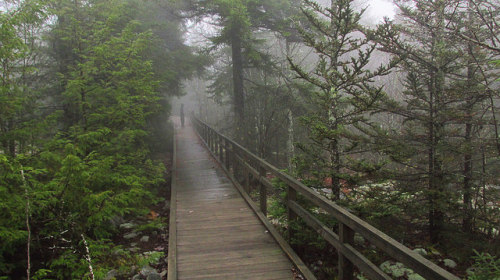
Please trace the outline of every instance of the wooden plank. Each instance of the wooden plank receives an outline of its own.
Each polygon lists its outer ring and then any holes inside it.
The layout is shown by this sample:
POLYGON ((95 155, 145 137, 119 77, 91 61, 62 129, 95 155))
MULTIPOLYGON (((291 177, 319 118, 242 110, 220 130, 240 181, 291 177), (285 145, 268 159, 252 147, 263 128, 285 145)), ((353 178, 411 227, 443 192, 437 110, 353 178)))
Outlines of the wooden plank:
POLYGON ((211 271, 231 270, 237 267, 238 271, 241 267, 252 267, 256 268, 253 272, 259 271, 260 268, 272 265, 274 269, 283 269, 292 268, 290 263, 287 259, 283 258, 277 260, 274 255, 269 255, 267 256, 261 256, 258 258, 244 258, 246 257, 239 258, 227 259, 223 261, 218 260, 207 262, 207 261, 196 263, 195 265, 192 263, 178 263, 179 271, 198 271, 202 272, 210 270, 211 271))
MULTIPOLYGON (((226 177, 224 172, 216 161, 203 160, 203 157, 215 156, 213 152, 203 152, 197 148, 191 149, 187 147, 194 146, 201 147, 199 141, 195 142, 195 138, 190 138, 193 133, 188 129, 183 129, 182 149, 178 149, 178 158, 186 154, 187 160, 181 163, 182 167, 177 173, 176 213, 177 255, 177 277, 181 279, 292 279, 291 263, 259 220, 240 194, 226 177)), ((211 131, 207 130, 210 139, 208 145, 219 155, 219 159, 226 160, 231 158, 230 152, 221 145, 221 137, 211 131)))
MULTIPOLYGON (((228 235, 230 236, 235 234, 233 233, 241 231, 248 232, 259 231, 262 229, 262 225, 259 223, 253 225, 233 226, 222 228, 205 229, 202 234, 209 236, 215 234, 216 234, 222 238, 223 238, 228 235)), ((182 237, 195 236, 199 236, 201 232, 190 230, 179 230, 178 228, 178 234, 184 236, 182 237)))
POLYGON ((197 236, 179 236, 177 242, 178 245, 196 245, 203 246, 207 244, 216 244, 246 242, 253 242, 258 243, 262 242, 266 243, 267 242, 271 243, 275 241, 271 237, 268 232, 252 231, 254 232, 235 232, 235 235, 231 236, 226 236, 225 238, 221 238, 217 235, 208 236, 204 234, 197 236))
POLYGON ((191 270, 185 270, 179 271, 179 277, 196 279, 198 277, 202 276, 207 277, 223 275, 231 275, 238 276, 247 274, 258 273, 266 274, 265 272, 288 270, 291 271, 291 265, 289 262, 277 261, 261 263, 234 265, 229 267, 225 267, 215 268, 212 270, 201 268, 195 267, 191 267, 191 270))
MULTIPOLYGON (((460 279, 432 262, 426 259, 367 223, 341 207, 318 194, 289 175, 282 172, 278 169, 264 160, 256 156, 235 142, 220 133, 220 136, 232 146, 236 150, 252 161, 256 162, 277 177, 283 181, 317 205, 322 208, 342 223, 360 234, 383 251, 404 264, 411 268, 422 276, 428 279, 445 280, 449 279, 454 280, 460 279)), ((214 131, 204 123, 198 120, 195 120, 210 129, 214 131)))
POLYGON ((190 263, 195 266, 197 262, 216 261, 224 261, 229 259, 246 258, 257 258, 263 256, 285 255, 280 248, 276 246, 266 246, 261 248, 253 248, 246 250, 235 250, 228 252, 215 252, 205 253, 198 252, 191 254, 187 255, 187 254, 178 256, 178 263, 190 263))
POLYGON ((182 276, 178 279, 193 279, 216 280, 225 280, 229 279, 248 280, 253 279, 258 280, 267 279, 265 280, 286 279, 292 279, 291 276, 290 269, 282 269, 284 270, 279 270, 259 272, 252 272, 248 273, 240 272, 241 273, 236 272, 228 273, 205 274, 193 276, 186 277, 182 276))
POLYGON ((237 219, 233 221, 226 221, 217 225, 218 224, 210 223, 211 222, 203 223, 191 224, 187 223, 183 224, 178 224, 177 227, 178 230, 204 230, 216 228, 220 228, 237 226, 250 225, 256 225, 261 223, 257 220, 251 219, 253 220, 245 220, 237 219))
POLYGON ((247 203, 257 216, 262 223, 269 231, 275 240, 278 244, 283 250, 286 254, 289 259, 294 263, 305 278, 311 280, 315 280, 316 278, 290 246, 283 238, 280 234, 268 220, 266 216, 262 213, 258 207, 253 201, 251 197, 243 190, 243 188, 231 174, 226 170, 225 170, 228 176, 247 203))
POLYGON ((256 246, 269 246, 275 243, 273 241, 267 240, 260 240, 258 241, 254 241, 250 242, 244 241, 232 243, 215 243, 207 244, 203 246, 196 244, 177 245, 178 254, 187 254, 199 252, 206 252, 206 253, 210 252, 223 251, 242 250, 246 250, 252 248, 256 246))

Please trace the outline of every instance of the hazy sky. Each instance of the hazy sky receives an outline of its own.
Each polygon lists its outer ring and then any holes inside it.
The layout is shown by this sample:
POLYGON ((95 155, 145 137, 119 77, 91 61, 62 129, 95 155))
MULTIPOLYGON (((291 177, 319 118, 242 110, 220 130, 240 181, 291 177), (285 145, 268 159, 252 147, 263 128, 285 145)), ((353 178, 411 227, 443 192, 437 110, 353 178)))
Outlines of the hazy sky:
POLYGON ((360 3, 362 7, 368 7, 365 16, 375 23, 382 21, 383 17, 386 16, 392 19, 395 15, 396 8, 391 0, 361 0, 360 3))

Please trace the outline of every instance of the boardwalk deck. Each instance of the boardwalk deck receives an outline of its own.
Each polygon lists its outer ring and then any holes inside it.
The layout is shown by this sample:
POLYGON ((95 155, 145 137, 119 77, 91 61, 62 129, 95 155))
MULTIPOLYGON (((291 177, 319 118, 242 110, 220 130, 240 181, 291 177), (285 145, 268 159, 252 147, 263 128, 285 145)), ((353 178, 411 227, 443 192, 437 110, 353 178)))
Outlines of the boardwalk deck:
POLYGON ((176 241, 171 245, 176 246, 177 279, 293 279, 292 264, 272 237, 238 192, 227 178, 222 170, 202 145, 191 126, 188 125, 184 128, 178 128, 176 135, 176 169, 174 173, 175 189, 175 215, 175 231, 176 241))

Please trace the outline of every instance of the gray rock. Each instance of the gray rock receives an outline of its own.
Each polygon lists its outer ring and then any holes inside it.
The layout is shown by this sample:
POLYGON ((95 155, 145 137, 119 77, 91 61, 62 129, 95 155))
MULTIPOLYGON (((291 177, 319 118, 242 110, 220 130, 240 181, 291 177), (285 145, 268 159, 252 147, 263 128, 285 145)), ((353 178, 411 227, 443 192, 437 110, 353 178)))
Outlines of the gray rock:
POLYGON ((144 242, 145 243, 149 241, 149 236, 142 236, 140 240, 140 242, 144 242))
POLYGON ((421 276, 417 274, 411 274, 409 275, 408 276, 408 280, 424 280, 426 279, 421 276))
POLYGON ((116 249, 112 251, 112 255, 117 256, 123 255, 125 252, 123 249, 119 248, 120 249, 116 249))
POLYGON ((135 227, 136 225, 132 223, 123 223, 118 226, 122 229, 131 229, 135 227))
POLYGON ((136 247, 133 247, 128 249, 129 251, 134 253, 139 251, 140 249, 136 247))
POLYGON ((116 278, 118 275, 118 271, 114 269, 111 270, 107 272, 109 273, 107 273, 105 278, 103 279, 105 280, 109 280, 116 279, 116 278))
POLYGON ((118 227, 125 222, 125 221, 122 216, 116 215, 109 219, 109 221, 113 226, 114 227, 118 227))
POLYGON ((141 275, 146 277, 151 274, 156 273, 156 270, 153 268, 147 265, 143 267, 142 266, 140 273, 141 275))
POLYGON ((123 237, 126 239, 132 239, 138 236, 138 234, 134 232, 130 232, 132 233, 125 234, 123 237))
POLYGON ((151 235, 154 237, 156 237, 158 234, 158 232, 156 231, 152 231, 151 235))
POLYGON ((363 244, 365 243, 365 239, 361 235, 356 233, 354 237, 354 242, 357 244, 363 244))
POLYGON ((163 270, 160 274, 160 275, 163 279, 167 274, 168 271, 167 270, 163 270))
POLYGON ((420 254, 422 256, 427 256, 428 254, 426 250, 422 248, 415 248, 417 249, 412 250, 416 253, 420 254))
POLYGON ((445 266, 449 267, 450 268, 455 268, 457 266, 456 262, 450 259, 444 259, 443 261, 445 266))
POLYGON ((141 280, 142 279, 140 274, 138 274, 134 275, 131 279, 132 280, 141 280))
POLYGON ((162 276, 158 273, 156 272, 149 274, 146 279, 149 280, 162 280, 162 276))

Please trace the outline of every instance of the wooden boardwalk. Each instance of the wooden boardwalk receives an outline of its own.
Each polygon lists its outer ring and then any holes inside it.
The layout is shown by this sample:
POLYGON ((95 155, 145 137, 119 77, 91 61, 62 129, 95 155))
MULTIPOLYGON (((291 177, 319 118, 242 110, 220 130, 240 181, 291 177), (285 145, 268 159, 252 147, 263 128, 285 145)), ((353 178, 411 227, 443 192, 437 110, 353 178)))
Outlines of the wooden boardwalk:
POLYGON ((177 279, 293 279, 292 264, 272 237, 226 176, 222 170, 204 147, 191 126, 187 124, 185 128, 178 128, 176 132, 176 152, 174 178, 174 187, 172 207, 175 223, 173 230, 170 246, 175 246, 173 261, 177 265, 177 279))

